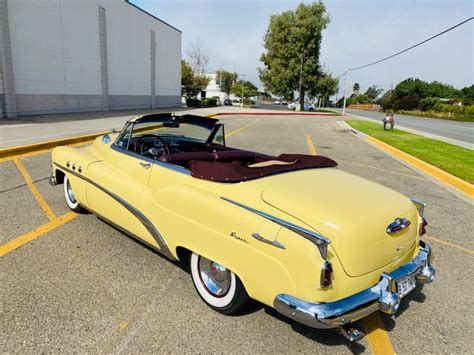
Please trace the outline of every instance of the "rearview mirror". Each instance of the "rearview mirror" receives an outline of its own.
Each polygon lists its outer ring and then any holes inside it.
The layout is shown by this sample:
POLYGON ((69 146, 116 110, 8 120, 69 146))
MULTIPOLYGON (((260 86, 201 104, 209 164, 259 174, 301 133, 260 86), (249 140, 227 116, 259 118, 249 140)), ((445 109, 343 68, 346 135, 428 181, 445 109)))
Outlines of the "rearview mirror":
POLYGON ((180 125, 178 121, 165 121, 167 122, 163 122, 163 127, 175 128, 179 128, 180 125))

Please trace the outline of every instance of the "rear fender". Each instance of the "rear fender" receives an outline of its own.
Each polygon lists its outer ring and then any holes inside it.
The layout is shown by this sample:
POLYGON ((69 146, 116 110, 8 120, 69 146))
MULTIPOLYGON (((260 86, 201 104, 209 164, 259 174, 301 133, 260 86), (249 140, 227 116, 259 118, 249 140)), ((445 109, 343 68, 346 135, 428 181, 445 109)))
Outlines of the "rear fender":
POLYGON ((271 306, 274 298, 278 293, 287 292, 294 294, 295 286, 287 269, 280 261, 283 250, 257 240, 252 237, 252 233, 258 230, 261 223, 261 217, 247 213, 241 209, 224 201, 218 196, 205 191, 182 185, 172 185, 157 191, 150 195, 142 197, 142 208, 162 234, 170 250, 177 258, 177 248, 182 247, 223 265, 238 275, 251 297, 271 306))

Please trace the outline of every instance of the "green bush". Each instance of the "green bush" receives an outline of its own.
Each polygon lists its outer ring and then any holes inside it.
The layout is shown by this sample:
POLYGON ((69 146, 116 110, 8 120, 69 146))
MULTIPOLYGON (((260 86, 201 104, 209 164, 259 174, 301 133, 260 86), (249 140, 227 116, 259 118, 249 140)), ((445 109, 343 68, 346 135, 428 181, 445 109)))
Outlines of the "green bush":
POLYGON ((201 107, 201 101, 197 99, 191 98, 187 98, 186 101, 187 106, 190 107, 201 107))
POLYGON ((420 108, 423 112, 424 111, 432 110, 437 103, 439 102, 439 99, 434 97, 429 97, 422 99, 420 102, 420 108))
POLYGON ((214 98, 206 98, 202 99, 202 106, 205 107, 213 107, 217 106, 217 100, 214 98))
POLYGON ((361 95, 356 96, 352 97, 349 97, 346 101, 346 103, 347 105, 352 104, 367 104, 371 103, 371 100, 367 95, 363 94, 361 95))
POLYGON ((255 105, 255 101, 247 98, 245 100, 244 98, 243 104, 246 105, 250 105, 248 106, 255 105))
POLYGON ((444 112, 459 113, 464 113, 465 107, 466 106, 453 105, 441 103, 438 103, 434 105, 433 109, 436 111, 444 112))
POLYGON ((464 113, 470 115, 474 115, 474 105, 468 105, 470 106, 465 106, 464 113))

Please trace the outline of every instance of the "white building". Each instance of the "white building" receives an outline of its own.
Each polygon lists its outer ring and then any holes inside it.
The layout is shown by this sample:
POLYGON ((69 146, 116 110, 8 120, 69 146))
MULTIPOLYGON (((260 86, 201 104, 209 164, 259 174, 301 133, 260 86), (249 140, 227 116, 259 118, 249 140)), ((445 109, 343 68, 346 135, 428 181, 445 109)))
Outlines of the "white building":
POLYGON ((164 107, 180 106, 181 86, 180 60, 181 56, 181 32, 177 29, 125 0, 0 0, 0 117, 12 117, 37 114, 164 107))
MULTIPOLYGON (((220 98, 221 102, 228 98, 232 100, 237 99, 235 98, 240 99, 240 97, 238 97, 233 94, 228 95, 224 92, 221 89, 219 84, 217 84, 217 75, 214 73, 203 74, 207 76, 210 80, 208 84, 205 89, 207 98, 211 98, 216 96, 220 98)), ((198 94, 198 98, 200 98, 200 94, 198 94)))
POLYGON ((220 85, 217 84, 217 80, 215 72, 214 74, 205 74, 210 80, 205 90, 206 92, 206 97, 210 98, 216 96, 220 98, 221 102, 222 102, 227 98, 227 94, 221 91, 220 85))

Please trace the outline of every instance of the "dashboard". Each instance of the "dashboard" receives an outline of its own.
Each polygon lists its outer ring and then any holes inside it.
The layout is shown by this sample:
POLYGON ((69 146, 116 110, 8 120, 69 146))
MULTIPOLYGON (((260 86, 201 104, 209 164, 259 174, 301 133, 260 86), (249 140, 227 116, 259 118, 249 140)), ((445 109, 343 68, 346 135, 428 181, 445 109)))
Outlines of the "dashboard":
POLYGON ((190 138, 154 136, 150 134, 135 138, 130 143, 130 147, 129 149, 139 154, 149 158, 156 159, 163 155, 177 153, 213 150, 207 143, 188 139, 190 138))

